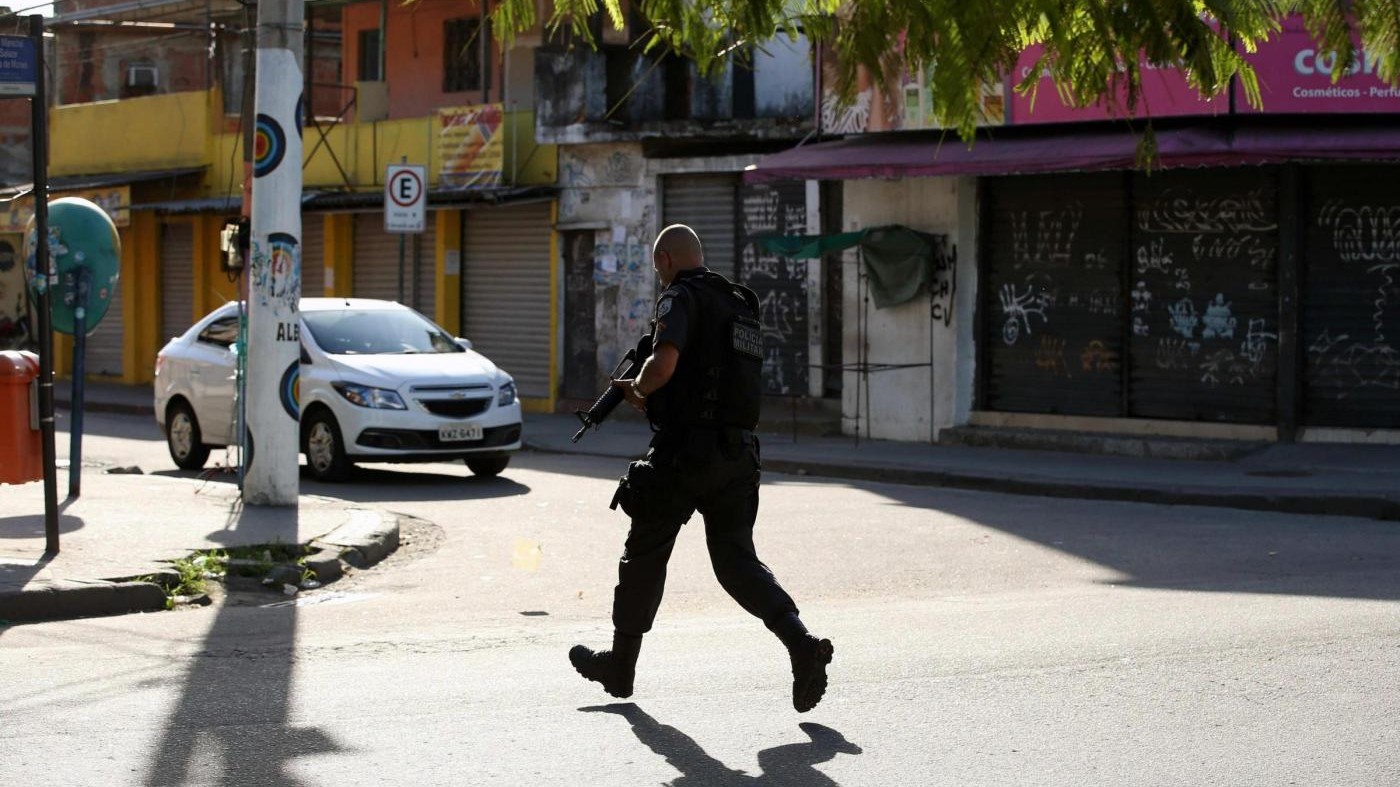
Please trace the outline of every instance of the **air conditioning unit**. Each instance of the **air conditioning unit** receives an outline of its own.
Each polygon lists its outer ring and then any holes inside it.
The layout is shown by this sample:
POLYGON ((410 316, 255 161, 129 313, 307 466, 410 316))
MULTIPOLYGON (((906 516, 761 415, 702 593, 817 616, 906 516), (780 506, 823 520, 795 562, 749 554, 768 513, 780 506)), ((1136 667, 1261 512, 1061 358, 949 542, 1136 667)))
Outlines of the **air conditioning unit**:
POLYGON ((148 88, 153 89, 158 86, 158 68, 153 65, 128 65, 126 84, 128 88, 148 88))

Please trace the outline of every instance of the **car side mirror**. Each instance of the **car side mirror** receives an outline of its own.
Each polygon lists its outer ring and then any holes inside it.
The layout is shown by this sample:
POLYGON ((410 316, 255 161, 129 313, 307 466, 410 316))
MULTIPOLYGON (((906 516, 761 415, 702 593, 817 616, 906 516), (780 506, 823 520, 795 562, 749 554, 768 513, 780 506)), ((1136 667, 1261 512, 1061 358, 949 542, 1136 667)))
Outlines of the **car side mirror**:
POLYGON ((472 350, 473 346, 471 341, 465 338, 459 337, 454 338, 455 343, 465 351, 469 351, 472 350))

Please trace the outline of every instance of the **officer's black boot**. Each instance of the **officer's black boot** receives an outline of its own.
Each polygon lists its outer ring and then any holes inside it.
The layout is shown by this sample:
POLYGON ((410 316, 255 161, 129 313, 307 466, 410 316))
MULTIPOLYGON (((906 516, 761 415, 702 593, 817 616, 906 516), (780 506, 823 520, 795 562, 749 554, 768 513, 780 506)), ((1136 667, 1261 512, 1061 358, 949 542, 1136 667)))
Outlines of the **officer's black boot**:
POLYGON ((589 680, 599 682, 611 696, 625 698, 632 696, 635 668, 642 640, 641 635, 631 635, 615 632, 612 651, 595 651, 582 645, 576 645, 569 651, 569 658, 578 673, 589 680))
POLYGON ((832 661, 834 649, 831 641, 811 636, 796 613, 789 613, 765 624, 774 632, 788 649, 791 661, 793 677, 793 706, 799 712, 805 712, 814 708, 823 697, 827 686, 826 666, 832 661))

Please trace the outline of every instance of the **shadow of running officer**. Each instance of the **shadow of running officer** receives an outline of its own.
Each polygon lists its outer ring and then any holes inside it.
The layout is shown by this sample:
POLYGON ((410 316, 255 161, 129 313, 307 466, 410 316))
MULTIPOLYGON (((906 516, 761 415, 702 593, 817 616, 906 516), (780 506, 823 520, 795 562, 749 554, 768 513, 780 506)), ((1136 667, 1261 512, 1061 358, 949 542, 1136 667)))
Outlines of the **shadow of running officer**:
POLYGON ((752 431, 757 424, 761 397, 762 339, 755 293, 704 267, 701 241, 687 225, 670 225, 661 232, 653 246, 653 264, 663 287, 655 308, 653 353, 634 379, 615 380, 633 406, 645 412, 655 432, 645 459, 631 463, 614 499, 631 518, 613 602, 614 637, 612 650, 596 651, 580 645, 569 651, 570 660, 579 673, 618 698, 630 697, 642 638, 651 628, 663 594, 667 565, 679 530, 698 510, 704 519, 708 549, 717 580, 736 601, 773 631, 788 649, 793 675, 792 705, 801 713, 814 708, 824 695, 833 648, 830 641, 810 635, 800 619, 796 605, 755 552, 752 534, 759 503, 759 441, 752 431))

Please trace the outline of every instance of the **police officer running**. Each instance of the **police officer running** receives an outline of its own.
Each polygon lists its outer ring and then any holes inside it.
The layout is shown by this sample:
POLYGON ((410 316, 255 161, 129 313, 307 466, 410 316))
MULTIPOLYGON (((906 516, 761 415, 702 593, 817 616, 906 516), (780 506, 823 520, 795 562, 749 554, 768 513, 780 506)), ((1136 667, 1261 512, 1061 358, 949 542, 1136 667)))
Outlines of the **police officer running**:
POLYGON ((756 553, 752 536, 759 503, 759 443, 753 432, 758 420, 761 394, 762 341, 754 292, 704 268, 701 242, 690 226, 666 226, 653 245, 653 263, 664 289, 656 302, 653 353, 634 379, 615 380, 631 404, 645 412, 655 432, 645 459, 631 463, 614 500, 631 518, 613 601, 613 649, 599 652, 578 644, 568 654, 578 672, 618 698, 630 697, 642 638, 652 627, 664 590, 667 564, 680 529, 697 510, 703 516, 710 559, 721 586, 746 610, 763 621, 788 649, 793 673, 793 705, 799 713, 813 709, 824 695, 833 645, 808 633, 794 603, 756 553))

